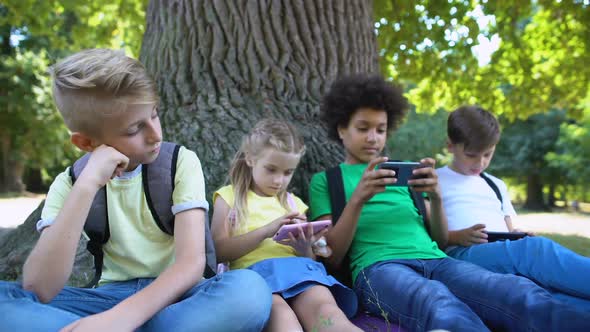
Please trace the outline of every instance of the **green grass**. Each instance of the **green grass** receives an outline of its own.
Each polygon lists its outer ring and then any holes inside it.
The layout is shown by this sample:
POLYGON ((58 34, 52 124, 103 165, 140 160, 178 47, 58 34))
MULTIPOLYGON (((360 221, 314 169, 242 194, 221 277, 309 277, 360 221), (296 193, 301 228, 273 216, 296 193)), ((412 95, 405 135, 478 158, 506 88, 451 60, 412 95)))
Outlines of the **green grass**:
POLYGON ((572 235, 564 235, 552 233, 541 233, 537 235, 546 237, 551 239, 579 254, 590 258, 590 238, 580 236, 572 235))
POLYGON ((23 195, 22 193, 12 192, 1 192, 0 195, 0 199, 15 198, 22 197, 23 195))

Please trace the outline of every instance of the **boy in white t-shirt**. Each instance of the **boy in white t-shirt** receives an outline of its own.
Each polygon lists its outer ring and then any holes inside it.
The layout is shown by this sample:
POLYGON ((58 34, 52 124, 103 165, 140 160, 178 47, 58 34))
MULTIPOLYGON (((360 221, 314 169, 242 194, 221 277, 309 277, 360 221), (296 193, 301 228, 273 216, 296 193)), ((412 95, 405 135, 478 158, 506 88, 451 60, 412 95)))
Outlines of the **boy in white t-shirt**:
POLYGON ((511 221, 516 215, 504 181, 483 172, 489 165, 500 137, 500 130, 498 121, 491 113, 477 106, 462 106, 450 114, 448 120, 448 149, 454 155, 450 165, 437 169, 438 177, 442 192, 444 209, 447 215, 449 234, 448 246, 445 251, 449 256, 476 264, 497 273, 515 274, 525 276, 554 293, 558 298, 583 308, 590 309, 590 284, 586 281, 590 274, 590 258, 581 256, 547 238, 534 236, 530 233, 520 240, 488 242, 488 232, 516 232, 511 221))

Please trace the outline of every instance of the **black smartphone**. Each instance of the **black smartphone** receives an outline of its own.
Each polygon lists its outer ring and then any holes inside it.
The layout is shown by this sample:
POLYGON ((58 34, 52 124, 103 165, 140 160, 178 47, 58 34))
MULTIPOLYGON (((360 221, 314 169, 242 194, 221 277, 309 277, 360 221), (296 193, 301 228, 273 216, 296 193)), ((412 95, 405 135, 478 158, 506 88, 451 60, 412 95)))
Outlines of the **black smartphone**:
POLYGON ((425 176, 416 176, 411 173, 415 168, 429 167, 418 162, 389 161, 387 161, 377 165, 377 168, 382 169, 387 169, 392 170, 396 173, 394 177, 397 178, 397 182, 389 185, 396 186, 408 186, 408 180, 412 179, 425 178, 425 176))
POLYGON ((512 241, 517 240, 523 238, 527 236, 527 234, 523 232, 486 232, 488 236, 488 242, 492 242, 510 240, 512 241))

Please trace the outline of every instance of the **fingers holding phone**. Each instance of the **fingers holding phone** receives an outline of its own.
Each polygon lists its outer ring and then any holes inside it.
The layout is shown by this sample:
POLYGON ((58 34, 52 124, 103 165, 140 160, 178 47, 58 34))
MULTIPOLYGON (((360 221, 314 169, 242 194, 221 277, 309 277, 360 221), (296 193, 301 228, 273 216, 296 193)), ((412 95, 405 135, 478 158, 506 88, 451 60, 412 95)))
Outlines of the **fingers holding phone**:
POLYGON ((394 184, 397 180, 395 177, 395 171, 388 169, 384 169, 376 167, 389 159, 386 157, 379 157, 370 161, 353 193, 351 200, 356 199, 361 202, 366 202, 376 194, 385 191, 386 185, 394 184))
POLYGON ((420 166, 413 169, 411 175, 409 180, 408 178, 408 184, 414 191, 421 192, 426 192, 432 195, 432 194, 440 196, 440 188, 438 182, 438 176, 435 170, 435 160, 431 158, 425 158, 419 161, 420 166))

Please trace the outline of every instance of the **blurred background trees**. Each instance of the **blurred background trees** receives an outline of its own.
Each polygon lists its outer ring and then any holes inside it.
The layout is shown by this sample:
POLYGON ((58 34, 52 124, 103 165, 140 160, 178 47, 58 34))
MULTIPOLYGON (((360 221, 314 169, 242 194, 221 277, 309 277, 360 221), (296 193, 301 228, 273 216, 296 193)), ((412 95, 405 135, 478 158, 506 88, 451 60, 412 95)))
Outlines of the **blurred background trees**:
POLYGON ((50 80, 46 69, 58 59, 83 48, 98 47, 122 48, 129 54, 138 56, 144 29, 144 8, 147 2, 142 0, 96 1, 65 1, 3 0, 0 6, 0 192, 19 192, 25 190, 44 191, 57 173, 62 171, 79 154, 69 142, 69 134, 52 102, 50 80))

